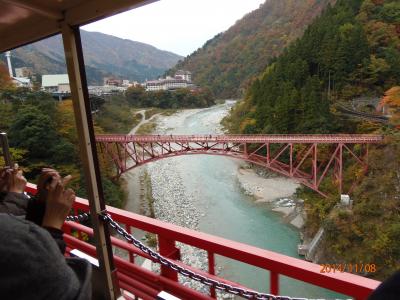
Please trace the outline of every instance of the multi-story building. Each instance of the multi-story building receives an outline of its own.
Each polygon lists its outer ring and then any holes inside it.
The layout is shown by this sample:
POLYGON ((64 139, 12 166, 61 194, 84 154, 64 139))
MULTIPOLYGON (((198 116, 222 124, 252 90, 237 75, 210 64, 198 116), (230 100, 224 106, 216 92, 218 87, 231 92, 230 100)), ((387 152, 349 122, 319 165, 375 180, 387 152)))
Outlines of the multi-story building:
POLYGON ((192 78, 192 73, 189 71, 182 70, 178 70, 175 74, 175 78, 180 78, 187 81, 187 82, 191 82, 192 78))
POLYGON ((124 86, 122 87, 110 85, 105 85, 103 86, 88 86, 88 91, 90 95, 94 95, 98 96, 109 95, 117 93, 122 93, 126 91, 128 87, 124 86))
POLYGON ((148 91, 171 90, 173 90, 183 88, 189 88, 193 86, 191 82, 191 72, 187 71, 183 71, 181 70, 176 72, 175 77, 172 77, 168 76, 164 79, 162 78, 158 80, 148 81, 146 81, 144 85, 147 92, 148 91))
POLYGON ((106 86, 122 86, 123 84, 123 80, 112 77, 107 77, 103 78, 103 85, 106 86))
POLYGON ((145 84, 146 91, 171 90, 173 90, 183 88, 188 88, 191 84, 189 83, 185 80, 178 78, 167 77, 166 79, 162 79, 154 81, 147 81, 145 84))

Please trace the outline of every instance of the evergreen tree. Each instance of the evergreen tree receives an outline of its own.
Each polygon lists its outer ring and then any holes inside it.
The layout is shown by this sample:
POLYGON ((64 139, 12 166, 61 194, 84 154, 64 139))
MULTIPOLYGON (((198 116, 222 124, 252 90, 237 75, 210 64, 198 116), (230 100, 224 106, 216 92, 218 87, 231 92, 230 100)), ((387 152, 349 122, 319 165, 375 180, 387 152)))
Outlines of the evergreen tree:
POLYGON ((329 108, 329 104, 326 95, 321 94, 321 85, 319 80, 317 76, 309 77, 301 93, 303 105, 303 116, 302 121, 299 125, 300 131, 306 133, 327 133, 331 131, 332 127, 331 128, 332 117, 329 108))
POLYGON ((16 118, 9 131, 10 141, 10 145, 14 147, 25 149, 29 151, 29 157, 32 159, 41 159, 50 157, 53 153, 53 149, 59 139, 53 122, 48 115, 45 114, 37 108, 33 106, 27 106, 19 111, 16 118))

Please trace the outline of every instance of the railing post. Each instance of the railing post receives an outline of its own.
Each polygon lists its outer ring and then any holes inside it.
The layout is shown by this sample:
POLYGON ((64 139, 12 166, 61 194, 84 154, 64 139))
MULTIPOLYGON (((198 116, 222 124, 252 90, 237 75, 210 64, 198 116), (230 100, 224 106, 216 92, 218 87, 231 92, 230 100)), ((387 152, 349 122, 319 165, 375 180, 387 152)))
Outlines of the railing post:
MULTIPOLYGON (((179 249, 175 247, 175 241, 163 237, 159 235, 158 237, 159 253, 165 257, 176 260, 180 259, 180 253, 179 249)), ((175 281, 178 281, 178 276, 177 272, 165 266, 161 265, 161 275, 167 278, 171 279, 175 281)))
MULTIPOLYGON (((209 274, 214 275, 215 275, 215 260, 214 253, 208 251, 208 270, 209 274)), ((214 287, 210 287, 210 294, 212 298, 216 299, 216 291, 214 287)))
POLYGON ((77 131, 79 138, 79 148, 84 172, 92 222, 96 247, 97 257, 99 261, 99 266, 102 277, 104 290, 102 293, 105 299, 112 300, 116 299, 120 293, 117 282, 116 271, 113 260, 111 244, 108 226, 101 221, 99 214, 106 209, 105 205, 98 160, 91 112, 86 80, 85 69, 79 27, 63 23, 62 25, 62 36, 71 92, 77 131))
POLYGON ((270 271, 270 293, 274 295, 278 295, 279 293, 279 273, 273 272, 275 271, 270 271))

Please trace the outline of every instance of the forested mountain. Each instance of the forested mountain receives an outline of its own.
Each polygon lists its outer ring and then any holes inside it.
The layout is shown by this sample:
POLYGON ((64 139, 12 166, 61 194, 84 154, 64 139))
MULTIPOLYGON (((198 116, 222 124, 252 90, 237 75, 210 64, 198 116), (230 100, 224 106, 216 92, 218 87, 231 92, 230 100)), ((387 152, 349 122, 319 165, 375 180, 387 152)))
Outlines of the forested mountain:
POLYGON ((218 98, 240 97, 243 91, 248 85, 249 80, 263 70, 272 58, 282 53, 283 49, 302 34, 307 25, 330 3, 336 2, 333 0, 268 0, 256 10, 248 14, 225 32, 219 34, 209 41, 205 45, 183 60, 170 72, 171 74, 177 69, 192 70, 194 82, 199 85, 210 88, 218 98))
POLYGON ((384 91, 400 83, 400 1, 356 0, 340 0, 334 7, 330 7, 306 29, 303 37, 290 45, 279 58, 268 66, 261 77, 254 82, 247 92, 246 100, 237 107, 232 115, 231 130, 250 133, 307 133, 330 132, 340 130, 332 118, 330 103, 339 100, 344 100, 363 95, 371 95, 382 96, 384 91))
MULTIPOLYGON (((351 195, 354 204, 352 208, 335 207, 339 198, 333 181, 327 180, 321 183, 334 192, 326 199, 302 187, 298 192, 298 196, 305 201, 305 208, 307 212, 306 235, 312 236, 323 225, 327 234, 322 246, 323 252, 321 263, 370 262, 377 266, 377 270, 365 275, 383 280, 399 269, 400 253, 400 203, 399 199, 400 157, 400 5, 399 0, 338 0, 335 6, 329 8, 308 27, 302 38, 294 42, 276 59, 269 65, 247 91, 245 99, 237 105, 225 121, 231 132, 254 133, 377 133, 386 135, 384 142, 370 149, 368 174, 349 164, 344 167, 344 181, 358 179, 360 183, 351 195), (382 102, 390 106, 390 125, 385 125, 339 118, 332 105, 339 101, 344 102, 358 97, 371 95, 379 98, 385 95, 382 102)), ((325 153, 321 146, 320 155, 325 153)))
MULTIPOLYGON (((170 52, 160 50, 152 46, 142 43, 124 39, 96 32, 88 32, 81 29, 81 34, 88 79, 90 84, 103 84, 103 77, 111 75, 131 80, 142 81, 155 78, 164 73, 169 68, 175 65, 175 63, 182 57, 170 52)), ((58 35, 17 49, 12 51, 13 59, 13 67, 18 67, 25 66, 32 67, 37 74, 48 74, 65 73, 66 69, 61 36, 58 35)))

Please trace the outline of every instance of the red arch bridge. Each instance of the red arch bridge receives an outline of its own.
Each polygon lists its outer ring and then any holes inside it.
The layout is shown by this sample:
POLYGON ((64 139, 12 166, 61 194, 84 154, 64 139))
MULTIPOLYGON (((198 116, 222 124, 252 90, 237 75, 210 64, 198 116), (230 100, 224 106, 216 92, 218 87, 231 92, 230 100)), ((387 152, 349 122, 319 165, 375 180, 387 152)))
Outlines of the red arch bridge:
POLYGON ((262 166, 277 173, 294 179, 324 196, 327 196, 322 187, 324 179, 330 178, 337 184, 340 194, 345 188, 347 193, 351 192, 360 176, 351 176, 355 179, 352 183, 344 182, 343 170, 345 166, 354 165, 354 173, 359 175, 365 173, 368 167, 368 145, 379 143, 383 140, 383 136, 379 135, 97 135, 96 140, 102 154, 111 158, 116 167, 118 177, 130 170, 143 164, 165 158, 186 155, 202 154, 226 156, 243 160, 262 166))

